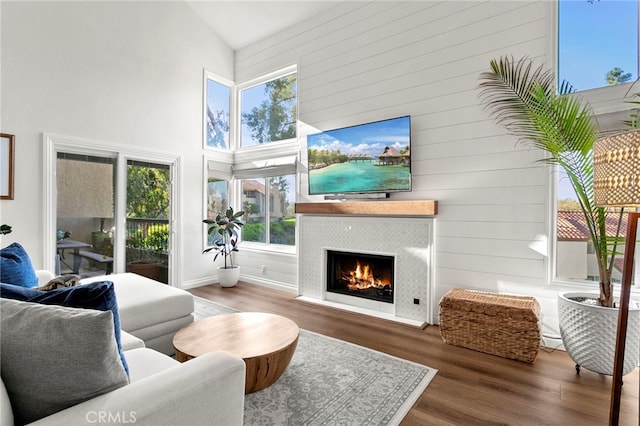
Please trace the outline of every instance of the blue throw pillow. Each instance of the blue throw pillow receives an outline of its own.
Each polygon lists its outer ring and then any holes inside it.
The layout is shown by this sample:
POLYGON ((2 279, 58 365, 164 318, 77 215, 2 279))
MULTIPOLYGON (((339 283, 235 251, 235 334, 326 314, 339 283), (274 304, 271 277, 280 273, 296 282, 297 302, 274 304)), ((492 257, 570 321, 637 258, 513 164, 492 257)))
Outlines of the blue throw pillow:
POLYGON ((22 246, 15 241, 14 243, 0 250, 0 282, 6 283, 10 283, 14 285, 28 288, 38 286, 38 280, 28 254, 22 246))
POLYGON ((122 350, 121 337, 121 330, 118 310, 116 296, 113 282, 107 281, 97 282, 47 291, 41 291, 10 284, 0 282, 0 297, 9 299, 49 305, 58 305, 67 307, 91 309, 103 311, 109 310, 113 313, 115 337, 118 349, 125 370, 128 375, 128 366, 122 350))

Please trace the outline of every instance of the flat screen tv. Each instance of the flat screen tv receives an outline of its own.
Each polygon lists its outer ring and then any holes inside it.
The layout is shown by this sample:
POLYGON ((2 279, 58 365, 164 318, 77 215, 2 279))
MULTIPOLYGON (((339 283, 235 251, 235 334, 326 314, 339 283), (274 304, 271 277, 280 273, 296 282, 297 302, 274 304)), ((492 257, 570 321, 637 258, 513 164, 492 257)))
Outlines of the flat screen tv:
POLYGON ((308 135, 307 140, 309 170, 308 177, 309 195, 332 194, 363 194, 411 191, 411 172, 410 149, 411 134, 410 115, 395 118, 351 126, 308 135))

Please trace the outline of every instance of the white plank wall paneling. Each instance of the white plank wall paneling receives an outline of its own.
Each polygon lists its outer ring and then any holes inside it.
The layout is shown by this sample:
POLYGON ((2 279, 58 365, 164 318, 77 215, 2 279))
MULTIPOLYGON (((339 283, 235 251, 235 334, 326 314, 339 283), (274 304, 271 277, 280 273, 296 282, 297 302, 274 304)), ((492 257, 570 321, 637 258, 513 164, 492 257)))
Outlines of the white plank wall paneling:
MULTIPOLYGON (((488 68, 489 60, 509 53, 517 57, 525 55, 549 62, 551 7, 545 2, 504 1, 498 2, 344 2, 323 14, 236 52, 235 63, 236 82, 243 82, 294 63, 298 63, 299 117, 301 123, 301 159, 306 160, 305 133, 408 114, 412 116, 412 192, 393 194, 392 199, 438 199, 439 203, 436 231, 435 299, 430 302, 436 311, 439 298, 450 288, 461 287, 529 294, 545 299, 543 306, 553 306, 554 293, 546 291, 546 262, 544 256, 529 247, 546 231, 548 170, 536 162, 541 156, 539 152, 521 147, 489 118, 478 101, 478 76, 488 68)), ((295 257, 286 257, 278 274, 284 285, 296 289, 295 257)), ((298 202, 318 201, 322 198, 307 196, 306 176, 300 175, 298 202)), ((255 264, 254 253, 243 252, 243 259, 255 264)), ((550 309, 544 316, 553 318, 558 315, 550 309)), ((269 263, 279 256, 272 254, 269 263)))

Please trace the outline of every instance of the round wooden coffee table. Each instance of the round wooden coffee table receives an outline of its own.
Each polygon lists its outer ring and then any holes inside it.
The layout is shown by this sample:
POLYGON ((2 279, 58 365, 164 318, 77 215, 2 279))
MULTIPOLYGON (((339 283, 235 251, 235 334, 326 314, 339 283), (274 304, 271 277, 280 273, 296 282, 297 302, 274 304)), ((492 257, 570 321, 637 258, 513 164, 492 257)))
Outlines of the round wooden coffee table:
POLYGON ((206 318, 196 321, 177 332, 173 340, 177 360, 183 362, 209 352, 218 351, 226 351, 240 357, 246 362, 245 395, 272 385, 281 375, 289 364, 297 345, 299 334, 299 327, 290 319, 277 315, 265 313, 246 312, 220 315, 206 318))

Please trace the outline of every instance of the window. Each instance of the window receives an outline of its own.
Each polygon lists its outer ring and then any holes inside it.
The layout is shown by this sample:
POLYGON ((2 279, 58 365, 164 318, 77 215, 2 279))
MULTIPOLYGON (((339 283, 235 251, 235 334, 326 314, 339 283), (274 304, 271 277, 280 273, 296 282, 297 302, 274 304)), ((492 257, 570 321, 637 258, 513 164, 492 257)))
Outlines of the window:
POLYGON ((229 122, 230 118, 230 95, 231 93, 230 84, 223 84, 216 80, 222 80, 210 74, 205 71, 205 88, 204 135, 205 147, 213 148, 228 149, 230 148, 229 122))
MULTIPOLYGON (((214 220, 218 214, 224 213, 229 208, 229 181, 212 178, 209 178, 207 184, 207 209, 206 218, 209 219, 214 220)), ((207 240, 205 246, 207 247, 211 246, 220 238, 219 234, 212 233, 212 234, 207 233, 207 240)))
MULTIPOLYGON (((233 107, 234 114, 230 117, 231 133, 226 136, 227 151, 218 151, 215 156, 205 156, 206 184, 206 217, 213 218, 229 206, 245 212, 241 234, 241 241, 253 243, 257 249, 261 245, 280 245, 275 250, 290 252, 295 246, 295 218, 294 209, 296 190, 297 156, 300 150, 297 138, 297 81, 295 67, 290 67, 238 87, 234 87, 235 91, 229 104, 234 105, 234 99, 241 99, 240 108, 233 107), (278 141, 282 143, 276 144, 267 144, 278 141)), ((228 97, 228 88, 233 85, 221 84, 208 77, 206 86, 209 94, 220 88, 221 94, 212 102, 207 94, 207 110, 212 111, 228 97)), ((216 129, 228 129, 229 118, 226 126, 216 125, 216 117, 223 117, 224 113, 207 113, 213 117, 209 121, 213 133, 207 140, 221 140, 216 129)), ((205 247, 210 247, 215 241, 208 236, 204 240, 205 247)), ((209 146, 221 147, 215 143, 209 146)))
POLYGON ((245 213, 244 219, 245 223, 242 230, 242 240, 263 243, 295 246, 295 216, 294 212, 295 194, 295 175, 289 175, 261 178, 245 179, 241 180, 242 194, 242 208, 245 213))
MULTIPOLYGON (((583 0, 559 0, 558 8, 558 82, 567 81, 578 91, 597 89, 607 92, 607 87, 616 93, 612 86, 634 81, 638 78, 639 1, 583 0)), ((556 175, 556 210, 554 220, 556 225, 554 260, 555 280, 596 284, 599 280, 599 273, 585 220, 568 177, 559 169, 556 175)), ((630 106, 614 112, 602 111, 603 115, 595 118, 602 134, 620 132, 624 127, 624 120, 630 120, 630 106)), ((612 273, 612 282, 620 282, 623 256, 620 252, 615 258, 612 273)), ((608 235, 614 234, 620 212, 613 209, 607 215, 608 235)), ((598 101, 598 94, 582 94, 589 102, 598 101)), ((626 226, 623 222, 620 234, 624 236, 626 226)), ((618 245, 618 253, 624 248, 618 245)))
POLYGON ((241 107, 241 131, 240 146, 244 148, 255 146, 266 143, 296 138, 297 118, 297 74, 294 72, 241 90, 239 95, 241 107))
POLYGON ((633 81, 638 78, 638 1, 580 0, 560 0, 558 9, 558 82, 567 81, 578 91, 596 88, 633 81))

